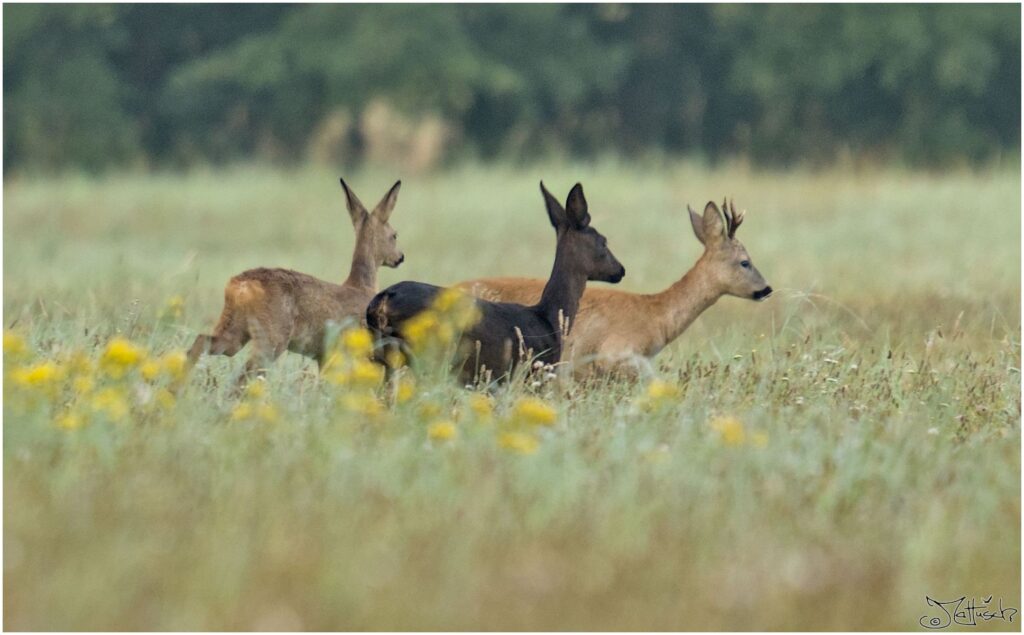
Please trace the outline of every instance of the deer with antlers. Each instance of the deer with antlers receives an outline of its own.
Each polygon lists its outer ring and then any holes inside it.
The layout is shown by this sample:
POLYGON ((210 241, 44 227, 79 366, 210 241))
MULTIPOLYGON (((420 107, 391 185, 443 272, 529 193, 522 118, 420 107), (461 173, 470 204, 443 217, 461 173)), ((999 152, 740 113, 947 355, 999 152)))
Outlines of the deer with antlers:
POLYGON ((326 327, 329 322, 362 321, 366 306, 377 291, 377 271, 380 266, 397 267, 404 261, 404 255, 397 245, 397 233, 389 223, 401 184, 396 182, 372 212, 368 212, 353 191, 340 179, 347 207, 357 236, 349 275, 342 284, 331 283, 300 272, 278 268, 260 268, 248 270, 231 278, 225 289, 225 303, 219 320, 212 334, 201 334, 195 340, 187 356, 190 369, 203 353, 232 356, 251 341, 253 350, 240 381, 261 372, 287 349, 312 358, 322 365, 324 360, 326 327))
MULTIPOLYGON (((692 268, 678 281, 660 293, 638 294, 609 289, 587 287, 583 295, 561 359, 579 375, 612 371, 636 372, 637 364, 651 359, 686 330, 695 319, 725 294, 759 301, 771 296, 772 289, 752 262, 746 249, 734 235, 744 220, 744 212, 737 213, 733 203, 724 203, 721 209, 713 202, 709 202, 701 215, 688 206, 693 233, 704 246, 704 252, 692 268)), ((457 285, 478 297, 497 302, 514 302, 528 304, 537 300, 544 285, 542 280, 515 278, 491 278, 466 281, 457 285)))

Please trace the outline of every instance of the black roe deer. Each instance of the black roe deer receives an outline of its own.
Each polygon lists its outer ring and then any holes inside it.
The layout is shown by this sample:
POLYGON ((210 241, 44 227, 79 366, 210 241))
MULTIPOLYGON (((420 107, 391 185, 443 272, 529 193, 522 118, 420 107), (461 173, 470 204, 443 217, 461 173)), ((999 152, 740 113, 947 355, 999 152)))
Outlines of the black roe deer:
MULTIPOLYGON (((553 269, 537 303, 528 305, 475 300, 480 319, 463 333, 453 369, 465 385, 489 377, 503 382, 521 361, 529 361, 531 354, 544 363, 556 363, 560 358, 564 333, 571 330, 587 280, 617 283, 625 276, 625 269, 608 248, 606 238, 590 226, 590 217, 582 186, 577 183, 569 194, 564 208, 541 183, 541 189, 551 223, 556 230, 557 240, 553 269)), ((403 326, 412 318, 430 307, 443 288, 419 282, 403 282, 392 286, 376 295, 368 306, 366 319, 378 342, 397 339, 401 346, 404 341, 403 326)))
MULTIPOLYGON (((588 288, 583 295, 575 326, 567 341, 563 361, 571 361, 577 375, 617 371, 632 372, 638 362, 643 364, 684 332, 697 317, 725 294, 758 301, 771 295, 772 289, 751 261, 750 255, 735 235, 744 218, 744 212, 737 213, 733 204, 723 204, 721 211, 714 202, 709 202, 701 215, 688 207, 693 233, 704 246, 704 252, 694 265, 679 281, 660 293, 639 294, 611 289, 588 288)), ((543 280, 516 278, 492 278, 467 281, 456 285, 478 297, 493 301, 529 303, 539 297, 544 284, 543 280)))
POLYGON ((325 354, 325 335, 328 322, 342 323, 347 319, 362 322, 367 304, 377 291, 377 271, 380 266, 397 267, 404 261, 404 255, 397 246, 397 232, 388 224, 402 182, 396 182, 372 212, 368 212, 353 191, 340 179, 356 235, 356 240, 349 277, 341 284, 331 283, 300 272, 278 268, 260 268, 248 270, 231 278, 226 286, 224 308, 213 333, 198 335, 188 354, 188 366, 192 367, 203 353, 232 356, 251 341, 253 350, 241 379, 260 373, 286 350, 314 358, 322 368, 325 354))

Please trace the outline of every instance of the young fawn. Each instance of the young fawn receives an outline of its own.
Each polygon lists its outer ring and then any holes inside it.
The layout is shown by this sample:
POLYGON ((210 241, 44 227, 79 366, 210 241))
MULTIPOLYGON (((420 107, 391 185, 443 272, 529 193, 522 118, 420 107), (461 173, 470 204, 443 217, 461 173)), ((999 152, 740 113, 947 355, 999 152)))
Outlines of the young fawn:
POLYGON ((253 350, 242 377, 242 381, 263 370, 287 349, 312 358, 322 366, 325 353, 325 333, 328 322, 342 322, 348 318, 362 321, 366 306, 377 290, 377 269, 382 265, 394 268, 403 262, 404 256, 397 246, 397 233, 388 222, 395 205, 401 182, 396 182, 372 212, 368 212, 352 190, 340 179, 348 210, 355 229, 356 239, 350 274, 342 284, 335 284, 293 270, 260 268, 248 270, 230 279, 225 289, 225 305, 212 335, 198 335, 188 354, 188 367, 193 366, 203 353, 232 356, 252 340, 253 350))
MULTIPOLYGON (((772 294, 772 289, 754 266, 746 249, 734 236, 744 217, 744 212, 737 213, 733 204, 724 204, 721 210, 710 201, 701 216, 688 206, 693 232, 706 249, 695 265, 678 281, 662 292, 653 294, 637 294, 609 289, 588 288, 583 295, 575 325, 567 341, 564 359, 572 362, 578 374, 616 370, 629 372, 635 364, 646 362, 683 333, 696 318, 725 294, 760 301, 772 294)), ((538 297, 543 284, 539 279, 493 278, 467 281, 457 285, 478 297, 493 301, 529 303, 538 297)))
MULTIPOLYGON (((523 358, 532 355, 544 363, 556 363, 561 355, 563 331, 572 327, 587 280, 619 282, 625 274, 625 269, 608 248, 606 239, 592 227, 582 187, 578 182, 569 193, 565 208, 540 184, 550 220, 556 231, 557 239, 554 265, 549 279, 537 297, 528 302, 515 304, 475 300, 480 319, 462 334, 454 368, 463 383, 471 383, 490 376, 500 381, 505 380, 523 358)), ((430 307, 443 288, 418 282, 401 282, 379 293, 368 305, 366 321, 379 342, 392 338, 404 343, 403 328, 410 319, 430 307)))

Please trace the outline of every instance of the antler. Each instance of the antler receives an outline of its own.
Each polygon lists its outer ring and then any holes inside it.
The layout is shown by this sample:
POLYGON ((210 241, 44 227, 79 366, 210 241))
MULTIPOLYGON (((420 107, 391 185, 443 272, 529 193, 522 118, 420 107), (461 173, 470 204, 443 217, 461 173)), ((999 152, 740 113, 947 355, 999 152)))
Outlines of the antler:
POLYGON ((727 234, 729 238, 734 238, 737 228, 742 224, 745 214, 745 210, 741 211, 737 214, 734 203, 734 200, 724 199, 722 209, 726 222, 727 234))

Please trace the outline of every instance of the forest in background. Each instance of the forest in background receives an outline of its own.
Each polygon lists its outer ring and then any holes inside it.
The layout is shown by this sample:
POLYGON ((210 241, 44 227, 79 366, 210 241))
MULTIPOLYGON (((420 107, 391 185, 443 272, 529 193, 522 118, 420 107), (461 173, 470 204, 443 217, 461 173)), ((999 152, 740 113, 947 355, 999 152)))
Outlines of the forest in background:
POLYGON ((182 167, 252 160, 284 165, 313 161, 344 165, 393 161, 410 169, 429 168, 460 159, 526 161, 552 157, 579 158, 603 154, 684 156, 710 162, 739 158, 761 166, 822 165, 849 160, 927 167, 977 166, 1020 154, 1020 7, 1016 5, 342 5, 263 4, 239 5, 47 5, 4 6, 4 174, 79 169, 182 167))

